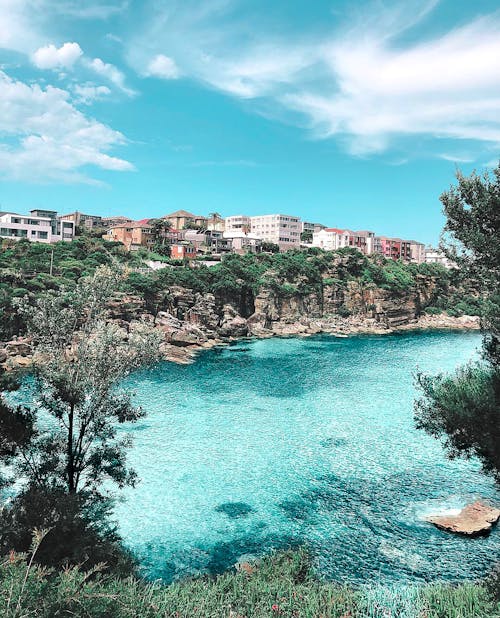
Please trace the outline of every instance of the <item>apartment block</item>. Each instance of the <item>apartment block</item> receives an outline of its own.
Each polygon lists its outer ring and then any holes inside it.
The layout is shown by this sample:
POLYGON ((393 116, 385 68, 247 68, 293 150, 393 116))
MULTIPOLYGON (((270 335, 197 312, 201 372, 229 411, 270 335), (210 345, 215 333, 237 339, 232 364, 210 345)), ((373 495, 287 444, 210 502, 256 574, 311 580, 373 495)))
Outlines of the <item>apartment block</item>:
POLYGON ((277 244, 282 252, 291 249, 300 249, 301 219, 290 215, 278 214, 271 215, 264 215, 251 217, 251 232, 263 240, 277 244))
POLYGON ((411 241, 404 240, 399 238, 389 238, 384 236, 380 236, 374 238, 374 252, 382 255, 388 259, 392 259, 396 260, 401 259, 405 261, 411 261, 411 241))
POLYGON ((32 214, 40 211, 33 211, 29 215, 7 212, 0 212, 0 237, 13 240, 26 239, 33 242, 52 243, 63 240, 68 241, 72 240, 73 236, 73 224, 66 225, 49 216, 40 216, 32 214))
POLYGON ((425 257, 426 255, 425 248, 425 244, 414 240, 410 240, 410 246, 411 262, 418 263, 422 263, 426 261, 425 257))
POLYGON ((225 218, 225 232, 230 233, 236 232, 237 233, 249 233, 251 230, 251 218, 247 216, 243 215, 236 215, 225 218))
POLYGON ((374 232, 364 230, 360 231, 345 230, 338 228, 325 228, 313 233, 313 246, 321 248, 325 250, 335 250, 347 247, 352 247, 357 249, 366 255, 370 255, 373 251, 374 245, 374 232))
POLYGON ((455 263, 448 259, 444 253, 435 248, 429 247, 425 252, 425 262, 439 264, 443 266, 448 269, 455 268, 458 266, 455 263))
POLYGON ((59 219, 62 221, 73 222, 75 228, 80 227, 87 229, 100 228, 104 227, 102 221, 102 217, 97 215, 91 215, 82 213, 76 210, 75 212, 60 216, 59 219))
POLYGON ((318 232, 323 229, 324 229, 328 226, 323 225, 323 224, 304 221, 302 221, 301 224, 301 232, 309 232, 311 233, 318 232))
POLYGON ((71 241, 75 236, 75 226, 73 222, 69 221, 64 221, 58 216, 56 211, 44 209, 32 209, 30 213, 32 217, 49 218, 51 222, 52 238, 51 242, 64 241, 71 241))

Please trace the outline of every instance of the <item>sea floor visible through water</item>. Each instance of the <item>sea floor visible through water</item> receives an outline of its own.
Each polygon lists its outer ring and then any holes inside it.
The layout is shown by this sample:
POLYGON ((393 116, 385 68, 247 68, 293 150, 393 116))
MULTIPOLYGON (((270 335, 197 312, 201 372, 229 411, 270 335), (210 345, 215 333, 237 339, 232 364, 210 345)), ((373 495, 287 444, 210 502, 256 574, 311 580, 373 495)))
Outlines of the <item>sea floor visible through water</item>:
POLYGON ((478 356, 481 338, 477 333, 431 332, 342 338, 327 336, 249 341, 202 353, 193 365, 181 366, 166 362, 130 376, 126 384, 136 392, 136 402, 144 407, 148 416, 128 429, 135 439, 129 460, 141 479, 136 488, 126 490, 115 512, 125 542, 138 555, 145 575, 167 581, 192 574, 221 572, 242 560, 251 560, 270 550, 305 544, 311 551, 317 572, 325 578, 356 583, 397 583, 473 579, 486 574, 500 552, 500 535, 497 529, 487 538, 468 539, 442 532, 424 520, 426 515, 457 509, 480 497, 500 504, 500 494, 492 480, 483 474, 477 461, 447 460, 440 442, 415 429, 413 417, 414 379, 417 370, 433 373, 447 371, 478 356))

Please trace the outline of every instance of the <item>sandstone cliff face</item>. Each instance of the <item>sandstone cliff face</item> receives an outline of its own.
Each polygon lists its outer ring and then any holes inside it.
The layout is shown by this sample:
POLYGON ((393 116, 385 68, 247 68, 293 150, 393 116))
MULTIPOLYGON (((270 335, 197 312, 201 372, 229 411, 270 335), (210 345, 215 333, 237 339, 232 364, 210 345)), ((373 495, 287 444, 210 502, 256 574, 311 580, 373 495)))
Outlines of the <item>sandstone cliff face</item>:
MULTIPOLYGON (((226 341, 247 336, 268 337, 275 335, 287 335, 314 334, 322 332, 344 335, 355 333, 384 333, 412 328, 479 328, 479 319, 470 317, 452 318, 446 315, 436 316, 420 315, 432 299, 434 281, 429 277, 421 277, 411 289, 397 294, 371 285, 362 284, 353 279, 344 286, 326 273, 323 283, 318 289, 311 286, 306 294, 295 290, 304 282, 299 280, 296 286, 271 285, 262 287, 256 295, 246 289, 236 295, 225 291, 217 295, 197 292, 178 286, 172 286, 152 303, 155 308, 154 315, 144 300, 138 296, 122 294, 109 301, 109 317, 127 332, 131 332, 138 320, 146 320, 164 332, 163 356, 177 362, 190 362, 197 350, 214 346, 226 341)), ((28 339, 19 338, 0 345, 0 364, 10 370, 31 364, 31 345, 28 339)))

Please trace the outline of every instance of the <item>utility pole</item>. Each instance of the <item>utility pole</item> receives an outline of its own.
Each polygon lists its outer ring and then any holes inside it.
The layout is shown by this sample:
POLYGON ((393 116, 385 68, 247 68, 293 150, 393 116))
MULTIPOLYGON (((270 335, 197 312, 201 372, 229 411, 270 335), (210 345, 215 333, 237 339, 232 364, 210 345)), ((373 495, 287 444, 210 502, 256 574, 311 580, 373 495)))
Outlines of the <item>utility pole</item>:
POLYGON ((49 273, 51 277, 53 273, 53 264, 54 254, 54 250, 52 247, 50 263, 50 268, 49 273))

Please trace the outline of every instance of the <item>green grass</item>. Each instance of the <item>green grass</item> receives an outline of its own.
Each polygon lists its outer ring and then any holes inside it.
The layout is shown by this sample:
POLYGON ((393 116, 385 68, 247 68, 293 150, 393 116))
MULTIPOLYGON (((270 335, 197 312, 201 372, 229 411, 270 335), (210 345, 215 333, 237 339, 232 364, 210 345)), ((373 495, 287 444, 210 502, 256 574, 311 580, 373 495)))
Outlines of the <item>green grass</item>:
POLYGON ((261 561, 251 573, 231 571, 214 578, 202 577, 166 585, 146 582, 136 578, 119 579, 99 569, 89 573, 75 567, 58 573, 26 566, 26 556, 12 555, 0 565, 0 615, 5 618, 39 617, 44 618, 74 617, 105 618, 265 618, 270 617, 307 618, 493 618, 500 616, 500 606, 490 600, 484 587, 476 584, 384 587, 374 586, 355 589, 322 581, 314 577, 305 550, 270 555, 261 561))

